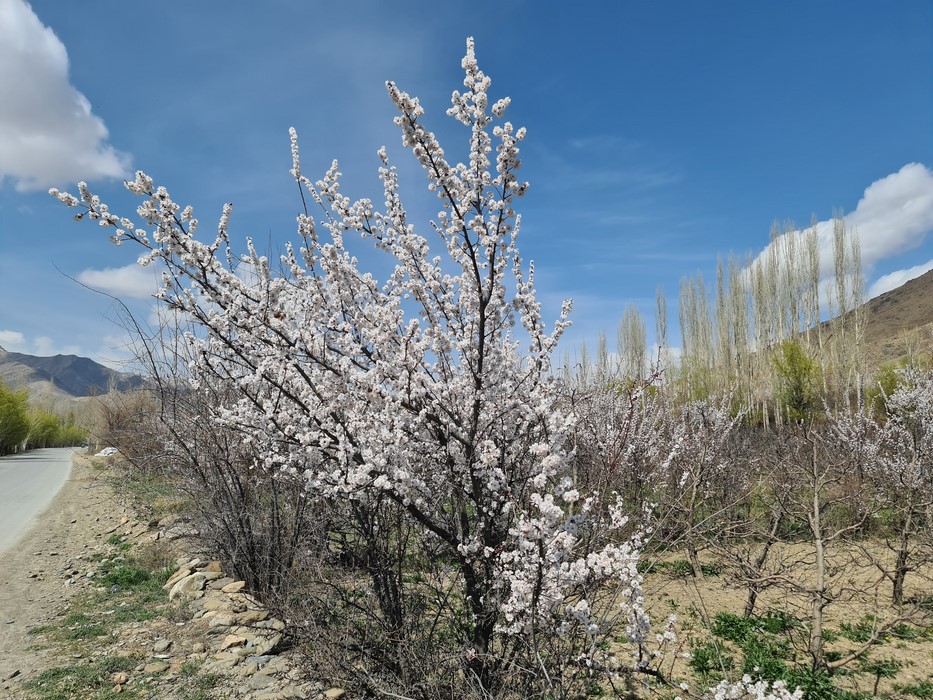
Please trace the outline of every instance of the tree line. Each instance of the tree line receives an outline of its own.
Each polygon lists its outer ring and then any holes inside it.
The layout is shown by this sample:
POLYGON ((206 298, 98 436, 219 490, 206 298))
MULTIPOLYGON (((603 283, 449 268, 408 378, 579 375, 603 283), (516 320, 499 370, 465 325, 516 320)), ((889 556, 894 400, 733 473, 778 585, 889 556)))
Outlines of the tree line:
POLYGON ((0 456, 16 453, 31 449, 80 445, 87 437, 87 431, 76 423, 75 415, 71 412, 63 415, 31 402, 27 389, 13 390, 0 381, 0 456))

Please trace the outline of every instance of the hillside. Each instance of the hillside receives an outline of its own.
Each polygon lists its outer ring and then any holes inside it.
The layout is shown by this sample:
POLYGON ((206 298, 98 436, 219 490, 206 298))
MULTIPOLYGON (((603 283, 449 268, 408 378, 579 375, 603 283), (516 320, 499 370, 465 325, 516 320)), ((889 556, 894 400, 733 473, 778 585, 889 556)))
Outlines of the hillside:
POLYGON ((58 355, 50 357, 41 357, 6 351, 0 347, 0 380, 14 388, 28 387, 32 393, 43 393, 58 397, 80 398, 105 393, 110 390, 125 391, 141 388, 145 381, 139 376, 110 369, 90 359, 71 355, 58 355))
POLYGON ((867 304, 866 353, 872 365, 895 362, 911 353, 930 353, 933 349, 933 269, 897 288, 872 299, 867 304))

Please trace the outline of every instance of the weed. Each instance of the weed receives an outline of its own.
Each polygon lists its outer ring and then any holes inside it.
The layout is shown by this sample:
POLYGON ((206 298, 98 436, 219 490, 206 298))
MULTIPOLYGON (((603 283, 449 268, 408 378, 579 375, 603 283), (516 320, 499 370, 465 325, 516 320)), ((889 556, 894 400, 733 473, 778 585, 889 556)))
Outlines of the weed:
POLYGON ((882 678, 894 678, 904 665, 902 661, 892 658, 872 660, 868 658, 864 658, 858 663, 857 671, 875 676, 873 691, 872 695, 877 695, 880 682, 882 678))
MULTIPOLYGON (((757 635, 751 634, 744 640, 741 647, 744 654, 742 672, 755 675, 770 680, 786 679, 788 675, 788 669, 784 659, 787 654, 786 646, 773 640, 765 639, 757 635)), ((794 683, 788 683, 793 687, 794 683)))
POLYGON ((900 623, 892 627, 889 633, 891 637, 901 640, 908 641, 916 640, 924 636, 922 631, 910 625, 904 623, 900 623))
POLYGON ((870 615, 866 615, 863 619, 856 623, 842 623, 840 626, 840 635, 855 643, 865 643, 871 638, 875 631, 874 621, 874 617, 870 615))
POLYGON ((714 676, 718 677, 719 673, 730 670, 734 667, 734 660, 730 655, 724 654, 721 646, 713 642, 707 642, 691 648, 691 657, 688 664, 692 671, 698 675, 707 679, 714 676))
POLYGON ((895 684, 895 689, 903 693, 909 694, 922 700, 933 700, 933 681, 927 680, 917 684, 899 685, 895 684))
POLYGON ((730 613, 721 612, 715 616, 711 630, 714 635, 741 645, 755 629, 755 623, 754 618, 745 618, 741 616, 730 613))
MULTIPOLYGON (((115 656, 101 659, 93 663, 57 667, 44 671, 24 685, 31 690, 42 700, 69 700, 75 698, 93 698, 97 700, 110 700, 118 697, 117 692, 111 689, 110 677, 113 673, 132 670, 137 665, 137 660, 131 657, 115 656)), ((119 697, 123 698, 134 697, 122 692, 119 697)))
POLYGON ((756 628, 772 634, 780 634, 785 633, 793 628, 798 626, 799 622, 789 614, 783 611, 768 610, 764 614, 756 619, 756 628))
POLYGON ((821 669, 815 670, 809 667, 805 666, 796 668, 786 674, 785 679, 789 687, 800 687, 806 700, 838 700, 838 690, 833 683, 832 676, 827 672, 821 669))
POLYGON ((150 579, 150 573, 144 569, 131 565, 119 565, 108 572, 102 579, 102 584, 108 586, 118 586, 121 588, 130 589, 136 587, 146 582, 150 579))
POLYGON ((192 659, 187 659, 181 666, 178 673, 183 676, 191 677, 196 675, 200 667, 200 663, 192 659))

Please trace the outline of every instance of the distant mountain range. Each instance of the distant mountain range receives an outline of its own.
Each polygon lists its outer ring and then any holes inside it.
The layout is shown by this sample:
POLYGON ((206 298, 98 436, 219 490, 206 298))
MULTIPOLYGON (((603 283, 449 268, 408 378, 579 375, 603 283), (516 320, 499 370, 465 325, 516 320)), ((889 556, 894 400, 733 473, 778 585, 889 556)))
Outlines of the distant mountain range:
POLYGON ((47 394, 77 398, 106 393, 111 390, 126 391, 140 388, 145 385, 145 380, 137 375, 113 370, 90 359, 71 355, 58 355, 51 357, 41 357, 6 351, 0 347, 0 378, 6 385, 15 389, 26 387, 34 394, 47 394))

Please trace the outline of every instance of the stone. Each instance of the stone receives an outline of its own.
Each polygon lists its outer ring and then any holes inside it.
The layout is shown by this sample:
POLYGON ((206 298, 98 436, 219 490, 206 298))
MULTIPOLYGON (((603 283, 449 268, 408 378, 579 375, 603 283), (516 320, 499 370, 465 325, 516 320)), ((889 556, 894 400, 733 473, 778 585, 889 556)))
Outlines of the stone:
POLYGON ((250 678, 249 684, 250 688, 255 690, 267 688, 275 683, 275 679, 265 674, 257 673, 250 678))
MULTIPOLYGON (((234 616, 229 614, 215 614, 210 617, 208 625, 213 630, 224 627, 229 627, 235 624, 234 616)), ((212 613, 205 613, 204 617, 206 618, 212 613)))
POLYGON ((203 574, 197 573, 193 573, 174 584, 169 594, 169 600, 175 600, 178 596, 193 597, 194 593, 202 591, 206 582, 203 574))
POLYGON ((234 634, 227 634, 221 642, 220 649, 225 650, 231 647, 244 646, 246 643, 246 638, 242 636, 234 634))
POLYGON ((256 674, 259 670, 259 666, 257 663, 253 662, 244 661, 244 663, 241 667, 238 673, 242 676, 250 676, 256 674))
POLYGON ((164 639, 160 639, 154 644, 152 648, 154 652, 158 653, 168 651, 172 645, 172 641, 164 639))
POLYGON ((242 658, 240 655, 230 652, 219 652, 213 655, 211 665, 214 666, 219 666, 227 668, 231 668, 240 662, 242 658))
POLYGON ((205 611, 213 611, 228 610, 232 608, 230 601, 225 597, 220 597, 209 594, 203 601, 202 606, 205 611))
POLYGON ((286 673, 289 669, 290 665, 289 660, 281 656, 267 656, 257 658, 266 658, 270 660, 264 665, 264 672, 271 675, 275 674, 286 673))
POLYGON ((161 673, 165 671, 169 668, 170 664, 164 661, 157 661, 146 664, 143 668, 143 672, 149 674, 157 674, 161 673))
POLYGON ((268 618, 269 614, 267 610, 250 610, 243 612, 236 615, 236 622, 241 625, 249 625, 266 620, 268 618))
POLYGON ((246 658, 244 662, 251 664, 255 664, 261 667, 267 666, 275 657, 271 655, 254 655, 246 658))
POLYGON ((162 586, 163 590, 171 590, 176 583, 182 579, 192 574, 193 572, 190 568, 182 567, 170 576, 164 585, 162 586))
POLYGON ((322 697, 328 700, 339 700, 346 695, 346 691, 341 688, 333 687, 326 690, 322 693, 322 697))
POLYGON ((258 644, 255 649, 255 654, 260 656, 268 654, 273 651, 280 642, 282 638, 282 634, 276 633, 276 634, 258 644))
POLYGON ((222 593, 236 593, 242 590, 245 586, 245 582, 241 580, 226 585, 221 588, 222 593))
POLYGON ((300 690, 295 685, 290 685, 278 690, 259 691, 252 696, 253 700, 300 700, 308 697, 308 695, 300 690))
POLYGON ((128 673, 124 672, 119 672, 112 675, 111 681, 113 685, 123 685, 127 683, 129 679, 128 673))

